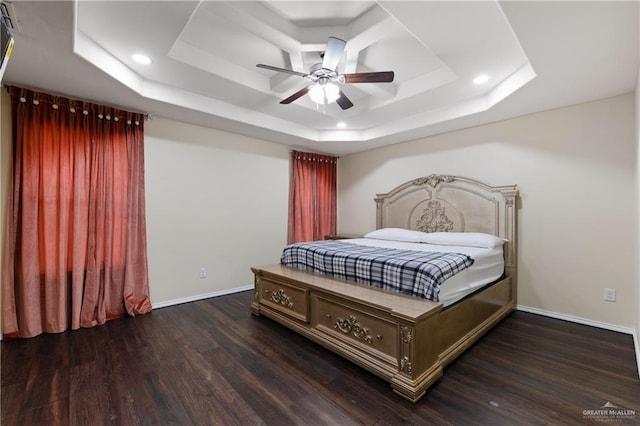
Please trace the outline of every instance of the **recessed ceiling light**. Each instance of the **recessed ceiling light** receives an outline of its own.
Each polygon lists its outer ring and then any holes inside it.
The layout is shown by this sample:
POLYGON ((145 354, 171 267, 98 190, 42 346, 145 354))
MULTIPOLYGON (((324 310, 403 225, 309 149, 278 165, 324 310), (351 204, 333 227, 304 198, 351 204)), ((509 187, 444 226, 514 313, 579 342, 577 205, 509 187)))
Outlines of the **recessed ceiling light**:
POLYGON ((338 122, 336 125, 336 127, 341 128, 346 128, 347 124, 344 122, 338 122))
POLYGON ((489 79, 489 76, 484 74, 483 75, 479 75, 474 78, 473 83, 476 84, 482 84, 486 83, 489 79))
POLYGON ((151 64, 151 60, 147 55, 137 53, 132 55, 132 59, 138 63, 140 64, 147 65, 151 64))

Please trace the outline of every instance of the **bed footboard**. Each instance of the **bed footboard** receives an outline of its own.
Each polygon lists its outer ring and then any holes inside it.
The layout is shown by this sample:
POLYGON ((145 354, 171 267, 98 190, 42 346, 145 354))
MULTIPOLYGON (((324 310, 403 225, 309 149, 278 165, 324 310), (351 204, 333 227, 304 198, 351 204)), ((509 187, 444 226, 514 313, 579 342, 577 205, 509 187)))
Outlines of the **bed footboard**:
POLYGON ((429 387, 442 376, 444 367, 512 309, 510 280, 506 279, 448 309, 443 309, 442 304, 403 295, 398 295, 320 275, 288 268, 278 264, 252 268, 255 278, 255 290, 251 310, 253 314, 266 316, 331 350, 389 382, 396 393, 413 402, 421 398, 429 387), (457 319, 453 322, 450 315, 455 315, 457 319))

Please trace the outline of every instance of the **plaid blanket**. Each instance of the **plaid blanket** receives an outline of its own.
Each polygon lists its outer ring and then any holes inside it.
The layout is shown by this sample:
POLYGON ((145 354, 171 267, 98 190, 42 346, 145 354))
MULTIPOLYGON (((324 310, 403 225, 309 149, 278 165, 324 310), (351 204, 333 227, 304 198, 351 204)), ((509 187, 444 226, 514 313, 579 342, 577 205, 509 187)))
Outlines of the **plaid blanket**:
POLYGON ((374 247, 338 241, 316 241, 289 245, 284 248, 281 258, 281 263, 286 266, 320 273, 390 291, 424 298, 437 302, 439 297, 439 287, 444 281, 473 264, 474 260, 466 254, 415 251, 374 247))

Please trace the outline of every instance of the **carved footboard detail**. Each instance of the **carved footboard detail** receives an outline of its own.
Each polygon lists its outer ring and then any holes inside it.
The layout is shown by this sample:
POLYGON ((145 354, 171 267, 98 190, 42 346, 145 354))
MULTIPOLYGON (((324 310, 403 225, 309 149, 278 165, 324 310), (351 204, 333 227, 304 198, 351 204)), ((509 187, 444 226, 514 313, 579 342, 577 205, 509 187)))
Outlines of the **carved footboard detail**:
POLYGON ((279 280, 266 278, 256 273, 255 278, 254 300, 251 306, 251 310, 254 315, 260 315, 266 306, 274 310, 301 321, 305 322, 309 322, 309 290, 302 285, 297 285, 292 282, 280 282, 279 280))
POLYGON ((412 351, 412 346, 414 330, 410 327, 406 326, 400 326, 400 332, 401 340, 400 338, 401 351, 402 357, 400 361, 400 370, 404 372, 409 375, 411 375, 413 371, 412 364, 410 356, 412 351))
POLYGON ((316 330, 324 335, 358 351, 366 352, 370 355, 389 365, 395 365, 398 351, 396 338, 397 334, 397 325, 393 318, 362 305, 353 300, 349 301, 319 292, 311 291, 311 309, 312 313, 311 326, 316 330))
POLYGON ((364 341, 368 343, 372 343, 372 338, 369 334, 369 329, 361 326, 357 321, 356 316, 350 315, 347 319, 339 318, 334 325, 334 329, 335 328, 341 331, 346 334, 353 333, 353 336, 364 341))
MULTIPOLYGON (((275 293, 271 293, 270 300, 271 300, 284 306, 289 308, 293 308, 293 302, 292 302, 290 297, 286 295, 285 291, 282 289, 278 289, 275 293)), ((265 290, 266 294, 269 294, 269 290, 265 290)))

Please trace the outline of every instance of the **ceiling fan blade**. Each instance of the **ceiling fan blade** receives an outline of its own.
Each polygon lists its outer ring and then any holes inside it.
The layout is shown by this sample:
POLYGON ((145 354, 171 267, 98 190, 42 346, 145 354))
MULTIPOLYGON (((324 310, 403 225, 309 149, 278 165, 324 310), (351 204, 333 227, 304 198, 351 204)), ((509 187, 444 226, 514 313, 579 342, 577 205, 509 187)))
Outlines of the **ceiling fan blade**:
POLYGON ((340 91, 340 95, 336 101, 337 104, 344 110, 348 109, 354 106, 353 105, 353 104, 346 96, 342 91, 340 91))
POLYGON ((309 89, 308 85, 287 98, 281 101, 280 100, 280 104, 288 104, 294 101, 308 93, 309 89))
POLYGON ((309 74, 294 71, 289 69, 281 68, 273 66, 262 64, 255 65, 259 68, 261 68, 279 72, 282 72, 286 73, 303 77, 307 77, 308 75, 309 74))
POLYGON ((346 44, 344 40, 334 37, 329 37, 324 55, 322 64, 322 68, 328 69, 334 72, 343 54, 346 44))
POLYGON ((350 74, 341 74, 344 79, 345 83, 378 83, 393 82, 394 78, 394 71, 385 71, 383 72, 354 73, 350 74))

